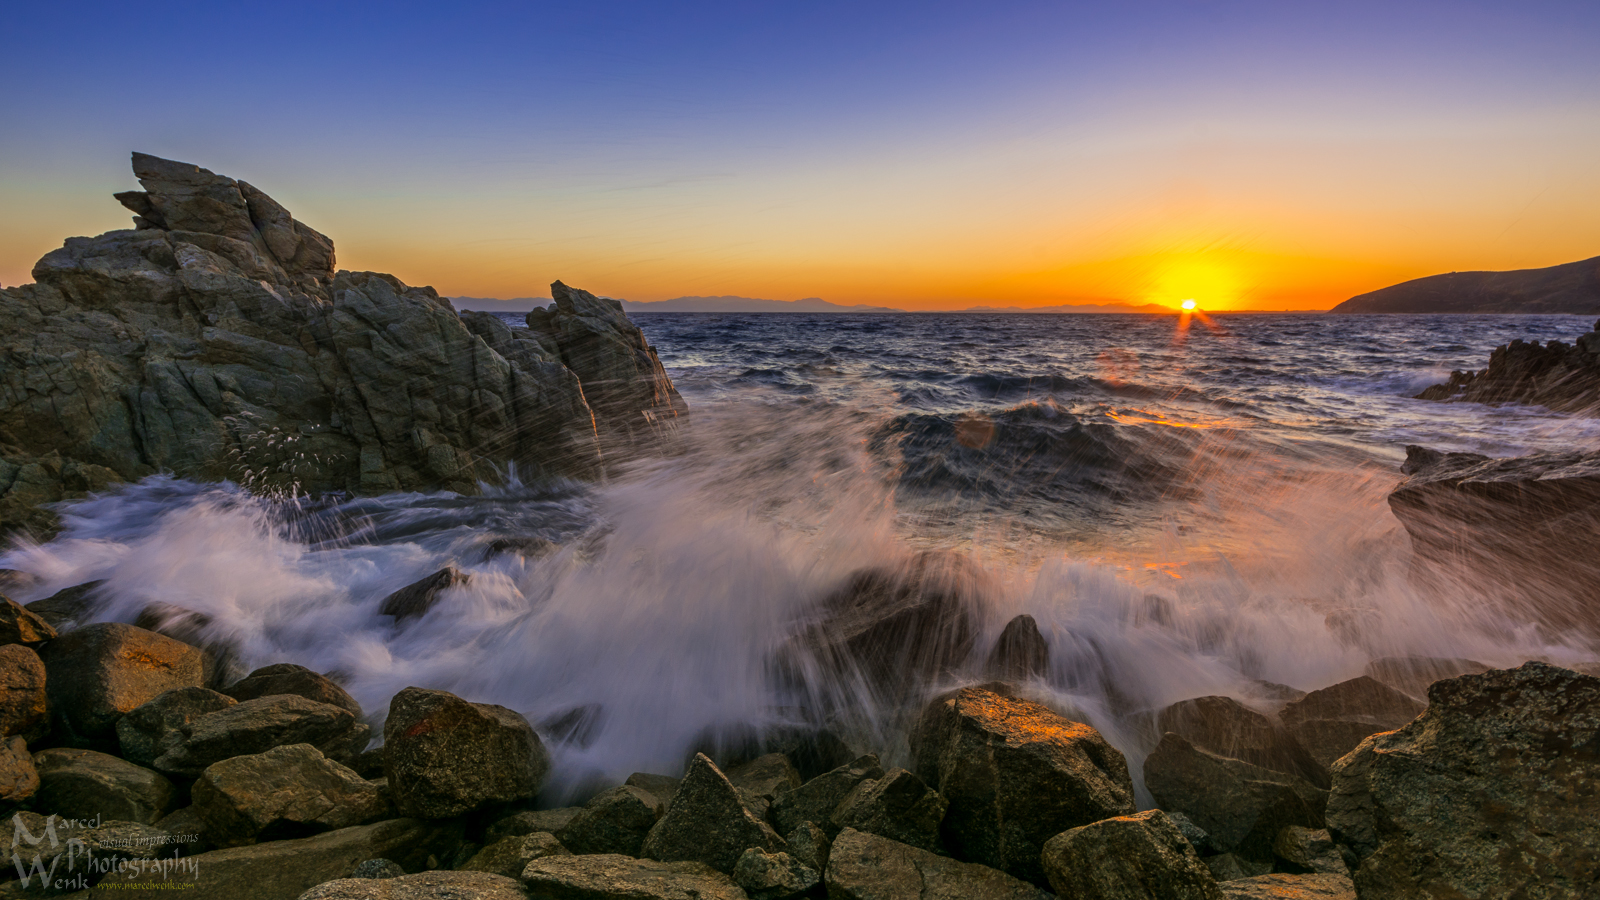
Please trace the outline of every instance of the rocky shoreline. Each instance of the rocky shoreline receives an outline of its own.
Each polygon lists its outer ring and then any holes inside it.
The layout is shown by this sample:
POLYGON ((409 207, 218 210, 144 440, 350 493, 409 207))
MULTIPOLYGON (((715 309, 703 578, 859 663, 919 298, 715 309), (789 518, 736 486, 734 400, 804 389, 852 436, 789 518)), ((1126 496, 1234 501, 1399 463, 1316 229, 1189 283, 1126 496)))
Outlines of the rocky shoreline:
POLYGON ((69 240, 34 266, 36 283, 0 290, 0 535, 23 527, 46 532, 53 520, 43 505, 162 472, 204 480, 230 479, 257 490, 306 494, 444 489, 467 493, 514 465, 522 477, 599 475, 608 456, 648 438, 687 409, 640 331, 617 303, 555 282, 552 307, 528 314, 526 327, 510 327, 490 313, 458 313, 430 287, 409 287, 390 274, 336 270, 333 243, 250 184, 186 164, 135 153, 132 167, 144 188, 115 195, 134 214, 134 229, 69 240))
MULTIPOLYGON (((1308 694, 1281 687, 1275 711, 1216 696, 1189 699, 1148 716, 1159 743, 1143 764, 1143 781, 1158 808, 1139 811, 1129 761, 1091 726, 1065 718, 1004 681, 967 686, 925 700, 910 733, 912 769, 886 767, 869 748, 849 748, 827 731, 758 735, 734 748, 691 755, 680 772, 640 773, 597 791, 580 807, 541 808, 553 740, 513 711, 414 686, 398 693, 380 722, 330 678, 289 663, 230 677, 210 650, 131 624, 52 625, 62 601, 0 604, 0 807, 17 832, 0 897, 99 894, 136 885, 185 885, 194 897, 330 900, 365 898, 556 898, 562 900, 969 898, 1224 898, 1579 897, 1600 873, 1600 829, 1589 814, 1600 769, 1600 679, 1538 662, 1496 671, 1468 660, 1398 659, 1375 662, 1364 676, 1308 694)), ((907 622, 907 611, 941 617, 924 581, 912 593, 878 592, 876 623, 907 622)), ((1036 653, 1021 616, 1008 649, 990 668, 1018 673, 1036 653)), ((868 600, 848 612, 859 626, 868 600)))
POLYGON ((1592 330, 1577 338, 1573 344, 1553 340, 1544 344, 1515 340, 1493 350, 1484 370, 1452 372, 1447 382, 1428 387, 1415 397, 1422 400, 1541 405, 1554 410, 1593 415, 1600 412, 1600 331, 1592 330))

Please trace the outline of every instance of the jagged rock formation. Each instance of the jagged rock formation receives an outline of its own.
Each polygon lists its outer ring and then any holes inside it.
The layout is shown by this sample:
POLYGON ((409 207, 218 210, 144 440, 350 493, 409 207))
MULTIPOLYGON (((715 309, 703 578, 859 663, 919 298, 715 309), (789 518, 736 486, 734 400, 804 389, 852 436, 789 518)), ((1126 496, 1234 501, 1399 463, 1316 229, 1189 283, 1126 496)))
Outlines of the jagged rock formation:
POLYGON ((1350 298, 1332 309, 1332 313, 1545 313, 1600 314, 1600 256, 1592 259, 1544 268, 1496 272, 1455 272, 1416 279, 1350 298))
POLYGON ((1414 560, 1412 576, 1442 596, 1461 597, 1465 590, 1494 602, 1491 613, 1507 611, 1545 627, 1553 638, 1585 635, 1600 643, 1600 568, 1590 551, 1600 534, 1600 451, 1538 453, 1500 460, 1470 453, 1445 453, 1412 446, 1402 470, 1407 476, 1388 497, 1390 508, 1410 535, 1414 560))
POLYGON ((1492 351, 1488 366, 1480 371, 1454 371, 1446 383, 1430 386, 1415 397, 1423 400, 1535 404, 1558 410, 1592 414, 1600 411, 1600 331, 1589 331, 1571 345, 1553 340, 1545 344, 1515 340, 1492 351))
POLYGON ((264 489, 367 492, 445 488, 465 491, 509 462, 526 474, 596 475, 603 436, 634 437, 686 409, 643 337, 615 304, 557 283, 555 309, 537 314, 537 330, 513 328, 487 314, 460 315, 431 288, 407 286, 389 274, 336 271, 333 243, 251 185, 190 165, 135 153, 132 166, 144 189, 115 195, 135 213, 135 229, 70 240, 36 264, 35 283, 0 291, 0 531, 48 522, 38 505, 162 471, 203 479, 232 479, 264 489))

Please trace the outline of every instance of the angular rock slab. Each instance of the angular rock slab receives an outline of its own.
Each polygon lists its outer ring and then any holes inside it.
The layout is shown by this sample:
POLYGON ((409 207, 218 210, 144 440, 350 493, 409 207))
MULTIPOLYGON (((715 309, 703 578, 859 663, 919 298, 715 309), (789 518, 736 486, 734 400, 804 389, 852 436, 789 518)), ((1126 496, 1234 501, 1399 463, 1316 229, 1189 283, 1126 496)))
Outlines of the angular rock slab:
POLYGON ((207 840, 219 847, 241 846, 258 841, 297 837, 364 824, 385 816, 390 811, 378 788, 306 743, 274 748, 260 754, 230 758, 208 767, 192 788, 194 807, 204 824, 207 840))
POLYGON ((151 825, 172 809, 177 794, 171 782, 159 773, 97 751, 55 748, 39 752, 33 759, 41 780, 34 807, 42 812, 79 820, 119 820, 151 825))
POLYGON ((941 829, 946 849, 960 858, 988 865, 1040 885, 1047 881, 1039 856, 1046 841, 1067 829, 1136 811, 1133 786, 1125 758, 1090 726, 1063 718, 1043 705, 1013 697, 1002 684, 959 689, 934 700, 924 712, 911 739, 917 774, 947 799, 949 807, 941 829))
POLYGON ((691 861, 704 863, 721 872, 731 873, 745 850, 752 847, 768 852, 786 851, 787 845, 766 822, 751 812, 738 791, 704 753, 696 755, 668 810, 648 833, 641 852, 641 856, 665 862, 691 861))
POLYGON ((479 851, 465 864, 459 867, 464 870, 488 872, 515 878, 520 877, 529 862, 552 856, 568 856, 573 854, 555 836, 547 832, 538 832, 532 834, 508 837, 489 844, 479 851))
POLYGON ((780 753, 770 753, 728 770, 726 774, 731 783, 741 789, 770 801, 774 800, 780 793, 797 788, 802 784, 801 776, 786 754, 780 753))
POLYGON ((361 707, 347 691, 325 676, 298 665, 285 663, 271 665, 254 670, 243 679, 225 688, 222 693, 238 701, 245 701, 265 696, 284 694, 301 696, 314 701, 344 708, 358 719, 364 714, 361 707))
POLYGON ((1219 886, 1227 900, 1358 900, 1355 886, 1349 877, 1335 874, 1267 874, 1222 882, 1219 886))
POLYGON ((513 711, 496 705, 470 703, 447 692, 408 687, 393 698, 384 728, 384 770, 401 814, 425 818, 448 818, 495 803, 533 799, 549 770, 549 755, 528 721, 513 711))
POLYGON ((187 882, 194 886, 181 891, 182 896, 199 900, 295 900, 308 890, 326 882, 346 878, 363 862, 380 858, 394 861, 404 869, 419 870, 426 868, 430 856, 447 855, 462 841, 460 824, 430 823, 409 819, 396 819, 319 834, 313 837, 269 842, 208 852, 191 857, 193 870, 116 873, 102 883, 144 885, 166 881, 187 882))
POLYGON ((847 829, 835 839, 824 879, 830 900, 1048 900, 1050 895, 1031 884, 992 868, 976 864, 960 862, 884 838, 847 829))
POLYGON ((49 643, 40 654, 47 671, 47 690, 52 709, 70 736, 85 739, 111 736, 118 719, 162 693, 177 688, 203 686, 205 674, 204 654, 198 649, 153 632, 120 623, 99 623, 76 629, 49 643))
POLYGON ((1424 703, 1369 676, 1361 676, 1307 694, 1304 698, 1286 705, 1280 716, 1291 732, 1319 763, 1328 766, 1351 750, 1370 734, 1396 729, 1408 723, 1423 711, 1424 703))
POLYGON ((1063 832, 1047 841, 1041 855, 1052 888, 1058 895, 1079 900, 1222 900, 1223 896, 1211 873, 1171 820, 1159 809, 1127 816, 1111 818, 1063 832))
POLYGON ((0 647, 0 738, 18 735, 29 741, 37 740, 47 732, 49 727, 45 666, 35 651, 22 645, 13 644, 0 647))
POLYGON ((55 638, 57 634, 56 629, 35 613, 16 603, 4 595, 0 593, 0 645, 20 644, 37 645, 55 638))
POLYGON ((1206 833, 1213 849, 1223 853, 1236 853, 1253 860, 1271 862, 1274 839, 1282 828, 1293 825, 1320 829, 1325 823, 1326 793, 1300 778, 1202 751, 1177 734, 1168 733, 1145 761, 1145 784, 1159 808, 1184 814, 1206 833))
POLYGON ((1157 727, 1161 733, 1177 733, 1198 747, 1211 753, 1243 760, 1257 766, 1302 777, 1325 790, 1329 782, 1325 764, 1321 764, 1279 723, 1229 697, 1207 696, 1180 701, 1165 708, 1157 717, 1157 727))
POLYGON ((530 862, 520 878, 532 896, 554 900, 601 900, 605 898, 626 898, 630 900, 747 900, 747 895, 726 875, 704 864, 690 861, 668 862, 637 859, 611 853, 582 856, 548 857, 530 862))
POLYGON ((433 871, 380 879, 360 878, 341 879, 319 885, 301 895, 300 900, 527 900, 528 895, 516 879, 501 875, 477 871, 433 871))
POLYGON ((1537 900, 1585 896, 1600 874, 1600 754, 1600 679, 1531 661, 1516 669, 1498 670, 1436 682, 1430 687, 1428 711, 1400 730, 1374 736, 1334 765, 1334 796, 1329 802, 1330 830, 1364 858, 1353 876, 1362 900, 1397 898, 1516 897, 1537 900))
POLYGON ((896 768, 888 771, 882 778, 863 781, 847 795, 834 812, 832 819, 835 830, 851 828, 934 852, 940 850, 940 827, 948 807, 947 801, 918 777, 906 770, 896 768))
POLYGON ((780 793, 771 808, 773 822, 779 830, 786 834, 808 822, 831 832, 837 830, 832 827, 832 815, 839 805, 857 785, 866 780, 882 778, 885 774, 876 755, 869 754, 814 778, 797 788, 780 793))
POLYGON ((593 854, 610 853, 638 857, 646 836, 663 814, 665 807, 661 801, 644 789, 623 784, 595 796, 559 833, 560 842, 574 854, 593 854))
POLYGON ((798 897, 821 882, 820 872, 791 857, 787 852, 769 853, 750 847, 740 858, 733 873, 733 879, 747 894, 751 900, 787 900, 798 897))
POLYGON ((232 698, 203 687, 187 687, 165 692, 133 710, 117 722, 116 728, 122 756, 131 762, 154 767, 158 759, 179 749, 191 736, 194 725, 201 717, 235 705, 236 701, 232 698))
POLYGON ((234 757, 262 753, 274 747, 295 744, 310 744, 332 759, 348 759, 365 746, 369 732, 368 726, 359 722, 345 709, 293 695, 272 695, 230 705, 194 719, 186 740, 156 759, 152 765, 161 771, 193 777, 215 763, 234 757))

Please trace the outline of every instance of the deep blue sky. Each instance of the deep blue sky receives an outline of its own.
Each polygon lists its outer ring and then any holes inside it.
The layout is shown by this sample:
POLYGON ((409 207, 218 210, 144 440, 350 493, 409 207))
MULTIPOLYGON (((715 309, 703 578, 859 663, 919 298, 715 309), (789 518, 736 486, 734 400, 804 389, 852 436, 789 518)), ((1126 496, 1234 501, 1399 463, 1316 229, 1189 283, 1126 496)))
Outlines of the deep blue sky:
POLYGON ((0 83, 0 284, 24 280, 32 261, 67 235, 122 227, 127 217, 105 194, 133 186, 126 153, 134 148, 196 163, 258 184, 338 242, 342 264, 385 269, 455 294, 536 295, 555 277, 636 299, 706 293, 863 300, 1056 302, 1078 296, 1162 300, 1161 291, 1210 290, 1238 301, 1323 297, 1435 269, 1543 265, 1600 253, 1600 154, 1600 3, 1359 3, 873 4, 397 4, 388 6, 94 3, 10 5, 0 83))

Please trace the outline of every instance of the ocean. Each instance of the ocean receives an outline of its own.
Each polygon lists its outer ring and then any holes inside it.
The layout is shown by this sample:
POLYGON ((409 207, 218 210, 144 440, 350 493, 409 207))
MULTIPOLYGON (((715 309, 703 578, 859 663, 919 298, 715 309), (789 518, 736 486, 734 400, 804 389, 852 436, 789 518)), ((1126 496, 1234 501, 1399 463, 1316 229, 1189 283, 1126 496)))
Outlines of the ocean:
POLYGON ((1589 659, 1591 652, 1543 639, 1528 624, 1486 613, 1465 583, 1457 596, 1427 596, 1410 583, 1408 538, 1386 506, 1408 444, 1497 455, 1600 445, 1600 421, 1525 407, 1430 403, 1409 398, 1455 369, 1482 368, 1491 349, 1514 338, 1572 340, 1592 325, 1574 316, 1080 315, 761 315, 649 314, 635 316, 692 411, 662 431, 663 452, 613 460, 604 483, 520 480, 514 471, 479 495, 405 494, 328 502, 254 496, 236 487, 160 478, 61 507, 64 530, 50 543, 14 545, 0 563, 40 578, 19 602, 103 578, 101 619, 132 621, 149 602, 170 603, 208 615, 207 638, 232 646, 246 667, 291 661, 336 674, 376 722, 397 690, 416 684, 514 708, 542 727, 556 760, 549 802, 566 802, 636 771, 680 772, 686 752, 755 729, 826 725, 853 747, 905 766, 908 718, 934 690, 981 678, 980 661, 1013 615, 1032 614, 1051 647, 1050 668, 1023 691, 1099 729, 1137 765, 1153 744, 1149 714, 1181 698, 1220 693, 1263 705, 1263 683, 1310 690, 1358 675, 1372 658, 1412 655, 1472 658, 1488 664, 1589 659), (969 560, 980 632, 970 659, 913 697, 888 700, 850 678, 774 665, 834 591, 861 569, 902 567, 930 551, 969 560), (376 611, 386 595, 449 564, 472 576, 422 619, 398 626, 376 611), (492 554, 488 545, 508 538, 538 552, 492 554))

